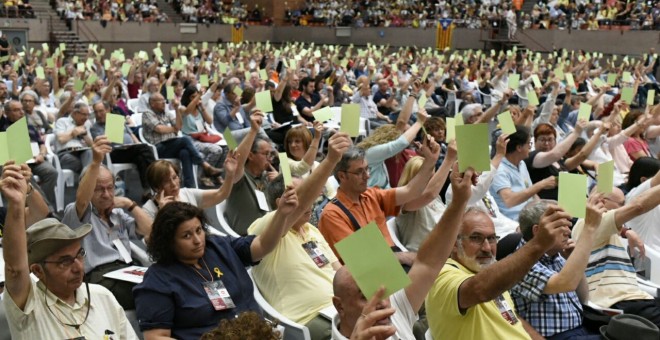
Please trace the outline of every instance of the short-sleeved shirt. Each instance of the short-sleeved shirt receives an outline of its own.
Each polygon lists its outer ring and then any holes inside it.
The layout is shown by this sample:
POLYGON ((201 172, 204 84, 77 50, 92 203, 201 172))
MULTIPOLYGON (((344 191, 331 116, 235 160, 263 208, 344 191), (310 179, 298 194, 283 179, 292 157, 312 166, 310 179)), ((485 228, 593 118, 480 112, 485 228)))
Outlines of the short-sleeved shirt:
MULTIPOLYGON (((308 222, 301 227, 304 233, 300 233, 293 229, 280 239, 275 249, 263 258, 260 265, 253 268, 252 273, 261 293, 270 304, 279 312, 296 323, 306 324, 318 315, 321 310, 332 305, 333 289, 332 283, 335 273, 332 265, 337 259, 318 229, 308 222), (319 267, 308 253, 305 247, 313 243, 314 247, 309 247, 310 251, 315 248, 328 260, 319 267)), ((251 234, 258 235, 263 233, 265 229, 269 227, 275 212, 270 212, 253 223, 247 231, 251 234)))
MULTIPOLYGON (((471 307, 464 311, 460 310, 458 300, 460 286, 467 280, 472 278, 475 274, 453 259, 448 259, 429 292, 426 299, 427 320, 434 339, 459 339, 463 340, 500 339, 531 339, 519 320, 512 325, 500 312, 495 301, 484 302, 471 307)), ((508 292, 504 291, 501 297, 509 307, 513 309, 513 302, 508 292)))
MULTIPOLYGON (((414 324, 418 318, 410 303, 404 290, 402 289, 391 295, 389 299, 391 307, 395 309, 395 313, 390 318, 392 325, 396 328, 397 332, 386 340, 400 340, 415 339, 412 330, 414 324)), ((333 318, 332 325, 332 339, 335 340, 349 340, 339 332, 339 323, 340 325, 339 315, 337 315, 333 318)))
POLYGON ((157 133, 155 130, 156 126, 160 125, 167 126, 173 126, 176 124, 175 120, 164 113, 160 114, 154 112, 150 110, 146 110, 143 114, 143 122, 142 120, 143 132, 144 137, 150 144, 155 144, 175 138, 177 138, 177 134, 173 132, 167 133, 157 133))
MULTIPOLYGON (((644 214, 638 216, 627 222, 625 225, 635 231, 641 238, 646 246, 660 252, 660 234, 657 230, 658 225, 658 221, 660 221, 660 206, 657 206, 644 214)), ((651 189, 651 180, 647 180, 631 190, 626 196, 626 204, 630 203, 634 198, 651 189)))
POLYGON ((238 130, 250 127, 250 121, 248 116, 243 107, 241 106, 235 117, 231 117, 230 113, 233 108, 233 104, 223 97, 215 106, 213 111, 214 121, 214 126, 219 132, 223 132, 227 127, 231 130, 238 130), (242 122, 238 119, 239 114, 241 116, 242 122))
MULTIPOLYGON (((615 222, 616 210, 611 210, 603 214, 600 225, 596 232, 587 267, 586 274, 589 287, 589 300, 598 306, 609 307, 618 302, 632 300, 648 300, 654 298, 639 288, 636 277, 636 273, 626 249, 623 245, 615 222)), ((577 241, 584 227, 584 220, 580 219, 572 229, 572 238, 577 241)))
POLYGON ((438 195, 432 201, 425 206, 415 211, 402 211, 396 218, 397 229, 399 233, 399 237, 404 246, 410 251, 417 251, 421 244, 427 237, 436 225, 446 208, 446 207, 438 195))
POLYGON ((522 209, 533 197, 520 204, 510 208, 507 207, 499 193, 500 190, 505 189, 509 189, 513 192, 519 192, 529 188, 532 184, 530 176, 524 161, 522 161, 516 166, 507 159, 503 158, 494 179, 489 191, 494 198, 501 212, 510 219, 517 221, 519 213, 522 209))
MULTIPOLYGON (((40 146, 44 144, 43 137, 39 130, 33 124, 28 124, 28 131, 30 142, 36 143, 40 146)), ((9 120, 4 114, 0 119, 0 132, 5 132, 13 123, 9 121, 9 120)))
MULTIPOLYGON (((540 152, 539 150, 534 150, 536 151, 531 152, 529 156, 525 161, 526 166, 533 184, 541 181, 549 177, 555 176, 555 177, 559 175, 559 169, 552 164, 548 166, 541 168, 537 168, 533 167, 534 160, 540 152)), ((558 187, 554 187, 556 188, 546 189, 539 191, 538 196, 543 199, 556 200, 558 199, 558 187)))
POLYGON ((631 160, 634 160, 632 156, 635 153, 640 151, 646 154, 647 156, 650 155, 649 147, 647 142, 645 141, 640 141, 634 138, 630 137, 625 141, 623 145, 627 153, 631 160))
POLYGON ((267 211, 261 210, 257 198, 256 189, 264 193, 266 181, 264 176, 259 177, 255 177, 245 170, 243 178, 233 185, 232 190, 227 200, 227 208, 225 214, 225 218, 234 231, 240 235, 246 235, 248 227, 258 218, 262 217, 267 211))
POLYGON ((309 101, 302 95, 297 98, 295 102, 296 107, 301 116, 306 120, 312 122, 314 121, 314 117, 309 117, 302 113, 305 108, 311 108, 317 105, 321 98, 317 92, 313 92, 310 97, 311 101, 309 101))
MULTIPOLYGON (((340 201, 351 213, 357 221, 360 227, 365 226, 371 221, 375 221, 389 245, 393 246, 394 244, 387 228, 386 221, 386 216, 396 216, 399 212, 399 208, 396 204, 396 189, 389 189, 385 190, 377 188, 369 188, 359 196, 359 203, 353 203, 340 187, 337 192, 336 199, 340 201)), ((319 221, 319 229, 339 259, 340 258, 333 245, 354 232, 354 227, 349 217, 335 204, 329 203, 324 208, 319 221)))
POLYGON ((127 214, 121 209, 116 208, 112 210, 109 217, 110 223, 106 223, 100 216, 98 210, 90 203, 84 212, 82 218, 79 219, 76 211, 75 202, 68 204, 65 210, 62 222, 73 229, 77 228, 84 224, 91 224, 93 228, 91 232, 83 239, 82 243, 87 252, 85 259, 85 273, 89 272, 98 266, 116 261, 124 261, 119 251, 112 242, 119 239, 130 255, 130 237, 135 237, 135 221, 133 217, 127 214))
MULTIPOLYGON (((190 204, 197 207, 201 207, 202 197, 204 190, 200 189, 190 188, 180 188, 179 190, 178 201, 190 204)), ((154 199, 147 201, 141 208, 153 219, 157 213, 159 209, 156 205, 154 199)))
MULTIPOLYGON (((511 290, 511 294, 514 300, 518 313, 537 331, 545 337, 550 337, 556 334, 582 326, 582 306, 575 291, 553 294, 547 294, 543 293, 551 277, 559 273, 565 265, 565 259, 560 255, 551 256, 544 254, 541 258, 530 270, 521 281, 516 284, 511 290)), ((524 246, 525 241, 521 238, 518 248, 524 246)), ((579 272, 574 275, 581 275, 579 272)))
MULTIPOLYGON (((101 123, 97 121, 92 125, 90 131, 92 135, 92 138, 96 138, 97 136, 104 135, 105 133, 105 123, 101 123)), ((128 132, 128 128, 126 125, 124 129, 124 134, 123 143, 124 145, 128 145, 133 144, 133 140, 128 132)))
MULTIPOLYGON (((373 101, 378 105, 380 101, 384 99, 387 100, 391 97, 390 93, 386 92, 387 93, 383 93, 380 91, 376 91, 374 95, 373 96, 373 101)), ((392 111, 389 107, 383 106, 378 106, 378 111, 385 115, 387 115, 392 111)))
POLYGON ((235 318, 240 312, 255 311, 261 314, 261 310, 254 298, 254 288, 245 267, 257 264, 252 261, 250 248, 255 236, 251 236, 236 238, 215 236, 211 235, 206 238, 205 252, 203 258, 205 264, 200 271, 196 271, 192 266, 177 262, 166 264, 157 263, 152 265, 145 274, 143 282, 137 285, 133 291, 139 325, 142 331, 154 329, 171 329, 171 337, 179 339, 198 339, 205 333, 217 327, 220 320, 235 318), (206 270, 207 265, 214 280, 218 279, 216 269, 221 273, 220 278, 236 307, 219 311, 215 310, 202 284, 211 280, 206 270))
POLYGON ((50 291, 46 291, 44 283, 31 281, 31 287, 23 311, 17 306, 9 293, 5 289, 3 302, 12 340, 55 339, 70 339, 83 336, 87 339, 102 339, 108 330, 120 339, 138 339, 130 323, 127 319, 124 311, 110 291, 101 285, 89 284, 89 293, 92 297, 89 301, 87 292, 84 284, 77 288, 75 296, 75 303, 71 305, 59 299, 50 291), (78 324, 85 320, 78 332, 72 327, 62 325, 62 322, 72 324, 78 324), (88 308, 88 301, 90 305, 89 310, 89 315, 85 318, 88 308))
MULTIPOLYGON (((70 116, 66 117, 60 118, 55 122, 54 134, 57 135, 63 133, 73 130, 76 126, 76 124, 70 116)), ((56 137, 55 141, 56 143, 55 145, 56 151, 68 148, 75 147, 90 147, 86 143, 82 136, 77 136, 79 137, 73 138, 64 144, 60 143, 56 137)), ((84 124, 85 127, 89 133, 91 127, 91 123, 88 119, 84 124)))

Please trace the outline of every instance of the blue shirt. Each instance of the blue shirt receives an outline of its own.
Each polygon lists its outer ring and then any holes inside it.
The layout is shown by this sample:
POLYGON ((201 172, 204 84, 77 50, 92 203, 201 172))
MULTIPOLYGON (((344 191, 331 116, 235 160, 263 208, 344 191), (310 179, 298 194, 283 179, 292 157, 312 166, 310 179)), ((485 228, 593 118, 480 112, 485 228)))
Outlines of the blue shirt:
POLYGON ((133 290, 140 329, 144 331, 152 329, 171 329, 171 338, 182 339, 199 339, 204 333, 216 328, 221 319, 233 319, 240 313, 246 311, 254 311, 261 314, 261 310, 254 298, 254 287, 245 267, 257 264, 252 261, 250 246, 256 236, 236 237, 207 236, 203 259, 215 280, 218 277, 214 268, 218 268, 222 273, 221 279, 236 307, 219 311, 214 309, 202 285, 205 281, 198 273, 210 279, 205 266, 198 272, 190 266, 177 261, 173 263, 164 264, 158 263, 152 265, 145 274, 143 282, 137 285, 133 290))
MULTIPOLYGON (((582 307, 575 291, 555 294, 544 294, 543 292, 550 278, 561 271, 565 264, 565 259, 560 255, 551 256, 544 254, 523 279, 510 290, 511 295, 514 301, 518 314, 543 336, 548 337, 582 326, 582 307)), ((518 249, 525 244, 524 238, 518 245, 518 249)), ((575 275, 583 275, 583 273, 575 273, 575 275)))
POLYGON ((528 171, 524 161, 521 161, 517 167, 511 163, 508 159, 503 158, 500 166, 494 178, 489 190, 491 194, 495 199, 500 211, 507 217, 517 222, 519 213, 523 208, 533 197, 520 204, 510 208, 506 206, 498 191, 509 188, 513 192, 519 192, 531 186, 532 182, 528 171))
POLYGON ((226 128, 228 128, 232 131, 250 127, 250 121, 248 116, 242 106, 240 107, 238 114, 242 115, 243 123, 240 123, 236 117, 231 117, 230 113, 233 108, 233 104, 223 97, 224 98, 215 105, 213 112, 214 117, 213 122, 215 127, 217 131, 223 133, 226 128))

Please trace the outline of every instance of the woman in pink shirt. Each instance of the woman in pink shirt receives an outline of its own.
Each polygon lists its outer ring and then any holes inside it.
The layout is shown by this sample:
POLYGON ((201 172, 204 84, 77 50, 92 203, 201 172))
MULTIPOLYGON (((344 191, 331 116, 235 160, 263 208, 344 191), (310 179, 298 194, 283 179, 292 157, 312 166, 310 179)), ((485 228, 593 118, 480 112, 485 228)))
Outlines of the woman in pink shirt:
MULTIPOLYGON (((643 133, 646 129, 645 128, 638 129, 624 142, 624 146, 628 155, 632 161, 634 161, 641 157, 649 157, 650 153, 647 141, 643 138, 643 133)), ((632 111, 627 114, 622 123, 622 127, 624 130, 634 124, 647 124, 644 119, 644 111, 632 111)))

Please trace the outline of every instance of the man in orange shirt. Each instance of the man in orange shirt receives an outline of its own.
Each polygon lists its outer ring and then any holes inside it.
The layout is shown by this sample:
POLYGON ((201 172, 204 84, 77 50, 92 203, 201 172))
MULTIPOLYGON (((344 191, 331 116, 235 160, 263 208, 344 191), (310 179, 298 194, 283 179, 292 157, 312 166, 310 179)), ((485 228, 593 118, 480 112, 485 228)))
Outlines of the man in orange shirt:
MULTIPOLYGON (((368 188, 367 184, 369 173, 364 151, 354 147, 347 151, 335 168, 334 175, 339 183, 336 198, 326 205, 319 221, 319 230, 340 260, 341 259, 334 246, 335 244, 370 222, 375 221, 389 245, 395 246, 386 226, 387 216, 396 216, 399 212, 399 207, 421 196, 433 172, 435 163, 438 158, 440 147, 430 136, 428 140, 418 152, 423 157, 424 161, 418 174, 405 186, 385 190, 376 187, 368 188)), ((411 266, 415 253, 404 253, 396 252, 397 256, 402 264, 411 266)))

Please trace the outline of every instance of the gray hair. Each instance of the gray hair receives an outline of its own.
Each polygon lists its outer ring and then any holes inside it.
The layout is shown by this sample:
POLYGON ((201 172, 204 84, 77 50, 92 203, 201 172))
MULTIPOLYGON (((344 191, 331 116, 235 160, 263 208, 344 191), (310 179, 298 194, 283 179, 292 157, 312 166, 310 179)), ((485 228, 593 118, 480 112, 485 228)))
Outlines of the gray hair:
POLYGON ((80 102, 75 103, 72 110, 72 113, 76 113, 81 111, 82 108, 87 108, 89 111, 89 107, 88 104, 78 101, 80 102))
POLYGON ((40 99, 36 92, 32 90, 24 90, 19 96, 19 101, 21 101, 22 103, 23 98, 27 95, 32 96, 35 102, 35 105, 39 105, 40 103, 40 99))
MULTIPOLYGON (((20 102, 13 99, 10 99, 5 103, 3 108, 5 113, 11 110, 11 107, 10 107, 12 103, 18 103, 20 106, 20 102)), ((21 107, 22 109, 22 106, 21 107)))
MULTIPOLYGON (((265 194, 266 194, 267 201, 271 209, 276 209, 277 207, 276 200, 284 194, 286 187, 284 183, 284 179, 282 174, 279 174, 278 176, 267 184, 266 190, 265 194)), ((301 178, 296 176, 292 176, 292 178, 301 178)))
POLYGON ((343 154, 341 159, 335 167, 333 174, 339 183, 340 181, 337 175, 338 172, 344 171, 348 170, 350 166, 349 163, 357 160, 361 160, 365 158, 365 152, 363 149, 353 146, 352 146, 343 154))
MULTIPOLYGON (((79 177, 80 179, 84 178, 88 171, 89 171, 91 164, 90 164, 86 166, 85 166, 81 172, 79 177)), ((100 169, 104 169, 110 173, 113 179, 113 185, 115 182, 115 178, 116 177, 112 176, 112 171, 110 171, 108 167, 102 163, 100 165, 99 163, 100 169)))
POLYGON ((519 227, 525 241, 530 241, 533 237, 533 226, 539 224, 541 218, 544 214, 550 204, 557 204, 557 202, 553 200, 537 200, 526 204, 519 214, 518 223, 519 221, 519 227))
POLYGON ((259 146, 262 141, 270 144, 271 142, 267 139, 262 136, 258 135, 257 135, 251 147, 250 152, 253 153, 257 153, 259 150, 259 146))
POLYGON ((474 104, 468 104, 463 107, 460 113, 463 117, 463 120, 466 122, 473 115, 475 110, 480 107, 481 107, 481 104, 477 103, 472 103, 474 104))

